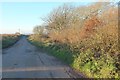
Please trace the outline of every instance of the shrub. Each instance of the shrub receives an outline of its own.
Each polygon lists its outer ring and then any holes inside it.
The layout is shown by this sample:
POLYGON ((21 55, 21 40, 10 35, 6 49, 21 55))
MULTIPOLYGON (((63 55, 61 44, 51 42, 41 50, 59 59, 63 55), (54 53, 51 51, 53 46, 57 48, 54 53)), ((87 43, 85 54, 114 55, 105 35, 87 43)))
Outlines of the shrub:
MULTIPOLYGON (((50 27, 49 34, 48 33, 49 38, 45 38, 34 35, 31 36, 32 40, 33 41, 40 42, 40 44, 38 44, 55 56, 59 58, 73 67, 78 70, 82 72, 88 76, 88 77, 97 78, 120 78, 119 76, 120 70, 120 65, 119 60, 120 52, 118 46, 118 18, 117 20, 118 16, 117 7, 109 7, 108 11, 101 11, 101 13, 95 13, 101 9, 103 7, 105 7, 104 4, 100 3, 99 6, 100 4, 99 8, 96 4, 92 5, 74 8, 71 10, 70 8, 70 15, 71 13, 75 15, 73 15, 68 18, 64 19, 67 23, 66 24, 62 24, 58 26, 54 26, 56 25, 56 23, 61 23, 61 18, 63 19, 62 16, 60 16, 54 15, 55 18, 52 17, 52 24, 54 28, 51 27, 51 24, 48 24, 48 27, 50 27), (57 27, 62 27, 62 29, 54 29, 57 27), (66 25, 69 27, 64 27, 66 25), (79 9, 81 9, 80 13, 79 10, 79 9), (54 19, 57 18, 57 20, 54 19), (97 6, 96 8, 94 7, 97 6), (88 16, 85 15, 90 15, 88 16)), ((110 4, 109 4, 110 6, 112 5, 110 4)), ((59 14, 59 13, 60 12, 56 13, 59 14)))

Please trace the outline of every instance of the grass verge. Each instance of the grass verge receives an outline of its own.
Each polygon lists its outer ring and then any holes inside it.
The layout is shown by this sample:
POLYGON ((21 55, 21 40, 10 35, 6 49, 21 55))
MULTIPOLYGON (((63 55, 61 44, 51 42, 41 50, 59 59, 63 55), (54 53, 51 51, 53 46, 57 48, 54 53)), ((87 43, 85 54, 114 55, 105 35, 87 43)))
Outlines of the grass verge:
POLYGON ((6 36, 2 35, 2 42, 1 40, 2 44, 2 49, 7 48, 15 44, 21 37, 22 36, 14 35, 4 35, 6 36))

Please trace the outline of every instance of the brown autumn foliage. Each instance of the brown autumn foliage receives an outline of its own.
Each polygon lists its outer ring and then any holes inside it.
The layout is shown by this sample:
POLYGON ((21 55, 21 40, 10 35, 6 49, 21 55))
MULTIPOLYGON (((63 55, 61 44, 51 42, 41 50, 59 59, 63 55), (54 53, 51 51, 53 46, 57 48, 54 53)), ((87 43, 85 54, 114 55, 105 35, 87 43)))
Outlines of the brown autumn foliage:
MULTIPOLYGON (((42 40, 43 44, 47 39, 47 43, 51 44, 54 43, 54 47, 62 46, 62 50, 65 51, 66 47, 66 46, 62 44, 66 44, 71 52, 71 53, 69 51, 69 54, 74 53, 75 54, 71 54, 74 56, 74 61, 72 64, 73 67, 81 71, 85 74, 90 77, 99 78, 118 78, 119 73, 120 73, 119 69, 120 69, 119 65, 120 65, 118 57, 120 55, 118 47, 118 10, 117 6, 112 6, 111 4, 108 8, 105 4, 109 5, 109 3, 96 3, 91 5, 74 8, 72 9, 69 15, 67 15, 67 18, 61 14, 64 14, 60 12, 62 12, 65 6, 61 6, 64 7, 60 9, 58 7, 58 9, 60 13, 55 13, 58 14, 53 16, 48 17, 48 21, 50 20, 52 21, 48 22, 48 27, 50 26, 51 29, 49 29, 49 35, 48 33, 49 38, 45 39, 42 40), (101 10, 101 11, 99 14, 98 11, 101 10), (57 15, 59 14, 59 18, 57 15), (63 23, 62 21, 63 19, 63 23)), ((67 56, 69 55, 67 53, 61 54, 64 52, 59 52, 59 56, 60 55, 63 57, 67 55, 67 56)), ((35 36, 34 35, 34 40, 39 38, 35 36)), ((69 58, 68 56, 69 61, 71 58, 72 57, 69 58)), ((57 52, 58 52, 57 50, 56 55, 58 55, 57 52)), ((68 6, 67 9, 70 9, 68 6)), ((37 40, 39 41, 41 39, 37 40)))

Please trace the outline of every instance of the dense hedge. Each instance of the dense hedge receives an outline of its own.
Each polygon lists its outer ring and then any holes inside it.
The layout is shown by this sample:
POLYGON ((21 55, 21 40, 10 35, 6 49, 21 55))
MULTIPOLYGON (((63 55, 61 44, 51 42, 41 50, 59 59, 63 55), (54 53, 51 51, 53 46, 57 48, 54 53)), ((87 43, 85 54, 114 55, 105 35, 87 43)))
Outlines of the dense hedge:
POLYGON ((86 76, 94 78, 120 78, 120 52, 118 46, 119 46, 118 41, 118 7, 115 5, 111 5, 114 3, 97 3, 85 6, 73 7, 64 5, 59 7, 52 12, 47 18, 47 27, 44 27, 38 26, 34 28, 34 34, 29 37, 29 40, 34 44, 43 49, 44 49, 49 52, 53 55, 59 58, 70 65, 72 67, 84 73, 86 76), (48 31, 48 35, 42 33, 44 33, 44 29, 42 28, 46 28, 48 31), (106 12, 105 8, 106 9, 108 10, 106 12))
POLYGON ((6 48, 13 45, 15 43, 20 39, 20 35, 11 34, 13 35, 8 34, 10 35, 2 35, 2 48, 6 48))
MULTIPOLYGON (((64 62, 68 64, 72 67, 78 70, 83 73, 89 77, 100 78, 118 78, 119 76, 119 66, 115 66, 118 64, 118 60, 116 56, 111 56, 110 53, 99 48, 98 49, 96 48, 102 45, 95 44, 98 46, 92 45, 95 47, 84 48, 80 48, 80 46, 77 47, 76 45, 71 46, 66 44, 57 43, 53 43, 46 40, 39 40, 31 39, 31 37, 29 37, 29 41, 33 44, 37 46, 39 48, 45 51, 46 51, 51 54, 60 59, 64 62)), ((86 44, 81 44, 84 45, 86 44)))

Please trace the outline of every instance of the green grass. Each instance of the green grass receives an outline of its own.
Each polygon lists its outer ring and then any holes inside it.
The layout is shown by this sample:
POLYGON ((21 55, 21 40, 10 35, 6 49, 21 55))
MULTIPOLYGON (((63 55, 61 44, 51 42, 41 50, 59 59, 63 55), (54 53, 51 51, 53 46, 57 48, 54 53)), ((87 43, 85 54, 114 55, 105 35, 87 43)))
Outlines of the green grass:
POLYGON ((56 46, 56 45, 51 45, 49 42, 48 44, 45 43, 39 42, 38 41, 33 41, 33 40, 28 39, 30 43, 31 43, 36 46, 41 50, 50 54, 60 59, 64 62, 70 65, 72 65, 73 62, 74 61, 74 58, 72 54, 70 54, 70 52, 67 49, 66 50, 62 48, 59 47, 61 45, 58 45, 56 46), (48 45, 49 44, 49 45, 48 45))
POLYGON ((101 52, 101 56, 98 58, 95 57, 95 52, 92 51, 91 48, 88 48, 83 51, 79 51, 78 48, 76 52, 76 48, 73 48, 73 50, 70 49, 70 47, 60 43, 61 44, 56 43, 52 44, 54 43, 44 41, 36 40, 30 40, 29 38, 29 40, 32 44, 36 46, 40 49, 44 51, 46 51, 50 54, 60 59, 65 63, 66 63, 75 69, 81 72, 87 76, 93 78, 120 78, 119 76, 119 72, 116 67, 115 64, 116 60, 112 57, 109 55, 102 53, 101 52))
POLYGON ((3 36, 2 41, 2 48, 6 48, 10 46, 11 46, 18 41, 20 37, 19 36, 13 37, 15 36, 3 36))

